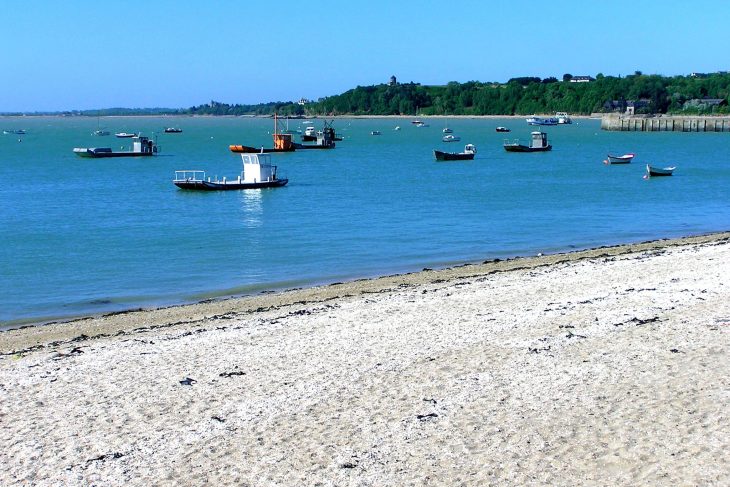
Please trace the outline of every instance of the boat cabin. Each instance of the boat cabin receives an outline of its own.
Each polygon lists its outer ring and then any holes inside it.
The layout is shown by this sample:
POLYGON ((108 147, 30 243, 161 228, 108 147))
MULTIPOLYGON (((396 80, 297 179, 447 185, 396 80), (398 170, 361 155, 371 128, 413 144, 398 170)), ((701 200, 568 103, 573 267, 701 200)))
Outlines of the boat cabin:
POLYGON ((132 138, 133 143, 132 146, 132 153, 148 154, 157 153, 157 148, 154 142, 147 137, 143 136, 137 136, 132 138))
POLYGON ((258 153, 260 154, 241 154, 243 169, 243 183, 257 183, 276 180, 276 166, 271 166, 271 156, 268 154, 258 153))
POLYGON ((273 135, 274 149, 278 151, 287 151, 294 150, 294 146, 292 140, 292 135, 287 133, 274 133, 273 135))
POLYGON ((535 149, 539 149, 544 148, 548 146, 547 133, 536 131, 531 133, 531 141, 530 148, 535 149))

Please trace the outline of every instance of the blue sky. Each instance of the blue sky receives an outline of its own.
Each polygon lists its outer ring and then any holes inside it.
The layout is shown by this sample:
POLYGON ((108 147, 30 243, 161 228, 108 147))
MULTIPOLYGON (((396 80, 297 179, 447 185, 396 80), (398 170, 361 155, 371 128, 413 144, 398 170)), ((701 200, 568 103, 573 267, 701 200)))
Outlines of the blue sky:
POLYGON ((503 0, 461 1, 334 1, 128 0, 113 2, 102 0, 25 0, 21 2, 2 0, 0 39, 0 112, 133 107, 188 107, 214 100, 229 103, 254 103, 334 95, 356 86, 383 83, 393 74, 402 82, 442 85, 450 81, 505 81, 516 76, 609 75, 628 75, 639 69, 642 73, 670 75, 729 70, 727 25, 730 18, 730 0, 700 0, 693 2, 673 0, 551 0, 543 2, 520 2, 503 0))

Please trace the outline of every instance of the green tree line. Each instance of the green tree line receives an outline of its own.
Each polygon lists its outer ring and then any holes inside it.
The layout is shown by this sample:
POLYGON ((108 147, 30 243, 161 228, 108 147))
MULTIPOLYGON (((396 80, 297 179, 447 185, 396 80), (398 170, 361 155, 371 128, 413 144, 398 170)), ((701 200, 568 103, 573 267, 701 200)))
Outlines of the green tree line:
POLYGON ((557 78, 520 77, 511 79, 506 83, 469 81, 464 83, 452 82, 442 86, 428 86, 415 83, 403 83, 362 86, 303 105, 292 102, 281 102, 253 105, 231 105, 214 102, 189 109, 187 113, 221 115, 263 115, 277 113, 283 116, 338 115, 525 115, 536 113, 552 113, 560 111, 575 114, 587 114, 625 109, 626 102, 638 101, 636 113, 660 113, 729 114, 728 99, 730 92, 730 73, 718 73, 703 75, 666 77, 659 75, 645 75, 638 71, 625 77, 605 76, 599 73, 591 82, 571 82, 572 76, 566 73, 560 82, 557 78), (723 100, 719 105, 701 102, 706 98, 723 100))
POLYGON ((472 81, 461 83, 453 81, 441 86, 429 86, 411 82, 356 87, 341 94, 327 97, 303 105, 290 101, 255 104, 229 104, 215 101, 185 109, 127 109, 121 108, 64 112, 69 115, 88 115, 92 116, 133 114, 244 115, 270 115, 277 113, 282 116, 349 115, 522 115, 567 112, 573 114, 586 114, 624 110, 628 101, 636 102, 636 113, 729 114, 730 74, 724 72, 704 75, 676 76, 646 75, 638 71, 625 77, 605 76, 599 73, 589 82, 571 82, 572 75, 564 74, 561 81, 556 78, 522 77, 511 79, 506 83, 472 81))

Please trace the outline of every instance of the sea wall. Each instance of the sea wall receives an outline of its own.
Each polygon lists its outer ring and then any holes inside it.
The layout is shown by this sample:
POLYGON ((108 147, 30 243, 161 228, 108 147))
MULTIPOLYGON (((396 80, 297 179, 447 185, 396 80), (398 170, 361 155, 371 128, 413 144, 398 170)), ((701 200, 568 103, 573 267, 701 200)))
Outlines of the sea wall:
POLYGON ((601 121, 601 129, 612 131, 643 131, 647 132, 662 131, 695 132, 730 132, 730 117, 704 116, 684 116, 680 117, 672 116, 628 116, 611 114, 602 116, 601 121))

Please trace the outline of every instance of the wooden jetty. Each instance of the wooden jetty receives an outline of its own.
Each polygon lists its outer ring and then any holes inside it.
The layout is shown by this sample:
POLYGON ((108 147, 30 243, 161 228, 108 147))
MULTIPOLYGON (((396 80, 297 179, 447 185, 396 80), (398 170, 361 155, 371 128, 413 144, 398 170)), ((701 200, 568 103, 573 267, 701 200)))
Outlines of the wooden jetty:
POLYGON ((601 129, 611 131, 638 131, 649 132, 664 131, 687 132, 730 132, 730 117, 708 116, 631 116, 610 114, 601 117, 601 129))

